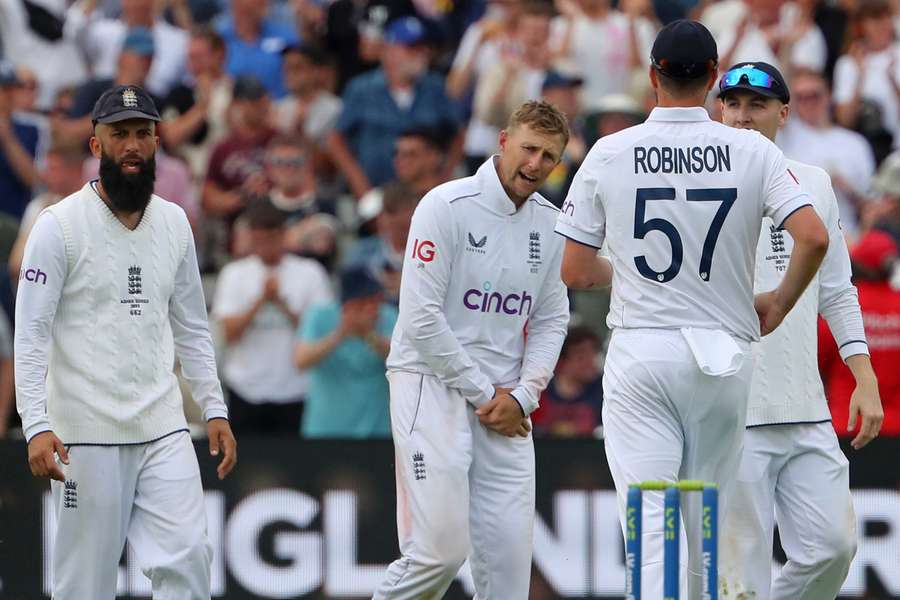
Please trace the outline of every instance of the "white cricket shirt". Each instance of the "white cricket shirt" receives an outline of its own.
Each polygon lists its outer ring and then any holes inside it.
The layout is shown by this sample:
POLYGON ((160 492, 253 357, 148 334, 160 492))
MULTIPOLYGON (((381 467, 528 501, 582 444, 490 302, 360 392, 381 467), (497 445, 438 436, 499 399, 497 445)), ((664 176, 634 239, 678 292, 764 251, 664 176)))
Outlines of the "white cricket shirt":
MULTIPOLYGON (((266 303, 257 313, 241 337, 227 346, 222 376, 226 384, 249 402, 285 403, 296 402, 307 394, 307 375, 293 364, 293 354, 296 329, 286 314, 272 303, 266 303)), ((301 315, 314 304, 327 302, 332 299, 331 283, 325 270, 317 261, 288 254, 274 267, 267 267, 258 256, 249 256, 230 263, 223 268, 218 278, 213 309, 214 318, 221 319, 246 313, 263 294, 266 280, 271 271, 277 277, 280 297, 294 313, 301 315)))
MULTIPOLYGON (((748 407, 747 426, 828 421, 830 415, 819 373, 817 358, 817 317, 820 312, 827 320, 844 359, 857 354, 869 354, 856 289, 850 282, 851 268, 849 254, 839 222, 839 210, 828 174, 818 167, 788 160, 789 169, 812 199, 815 208, 829 231, 829 248, 818 272, 794 307, 775 331, 753 346, 755 364, 748 407)), ((754 290, 758 293, 776 289, 784 276, 793 246, 793 240, 787 232, 776 228, 773 220, 765 217, 757 248, 754 290)))
POLYGON ((754 257, 763 215, 770 217, 780 226, 791 213, 812 202, 789 174, 782 151, 756 131, 734 129, 711 120, 704 108, 655 108, 646 122, 597 141, 574 178, 555 231, 578 242, 599 248, 605 245, 613 265, 611 305, 607 321, 610 328, 721 329, 742 340, 759 340, 759 321, 753 306, 754 257))
POLYGON ((402 272, 399 315, 387 361, 387 369, 435 375, 446 386, 457 389, 471 403, 479 407, 493 397, 493 384, 514 388, 513 394, 527 415, 537 408, 539 395, 550 380, 565 336, 569 316, 567 292, 560 278, 563 239, 553 233, 558 209, 535 192, 518 210, 501 186, 492 157, 473 176, 446 183, 431 190, 420 202, 414 214, 402 272))

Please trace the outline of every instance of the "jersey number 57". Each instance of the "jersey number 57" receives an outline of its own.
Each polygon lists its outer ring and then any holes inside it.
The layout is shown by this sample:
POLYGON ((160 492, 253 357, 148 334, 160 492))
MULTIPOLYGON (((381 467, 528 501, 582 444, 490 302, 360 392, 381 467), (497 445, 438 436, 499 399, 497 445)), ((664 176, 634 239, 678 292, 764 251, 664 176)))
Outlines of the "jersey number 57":
MULTIPOLYGON (((634 234, 634 239, 643 239, 649 232, 658 231, 668 237, 672 250, 672 258, 669 266, 663 271, 656 271, 650 267, 644 255, 634 257, 635 264, 640 274, 645 278, 664 283, 673 280, 681 270, 684 253, 684 249, 681 236, 673 223, 665 219, 659 218, 645 219, 646 203, 650 201, 671 201, 676 199, 676 188, 638 188, 636 192, 634 234)), ((712 221, 704 241, 699 268, 699 275, 702 280, 709 281, 713 256, 718 238, 727 215, 737 198, 737 188, 711 188, 709 189, 686 189, 686 198, 687 202, 717 202, 721 203, 712 221)))

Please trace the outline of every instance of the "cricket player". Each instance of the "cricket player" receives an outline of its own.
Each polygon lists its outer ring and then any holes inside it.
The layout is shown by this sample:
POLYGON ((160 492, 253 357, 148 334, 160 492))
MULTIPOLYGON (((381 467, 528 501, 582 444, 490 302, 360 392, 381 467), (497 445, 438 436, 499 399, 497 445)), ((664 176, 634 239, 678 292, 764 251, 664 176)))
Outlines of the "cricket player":
MULTIPOLYGON (((822 313, 834 335, 842 357, 852 372, 857 385, 850 403, 850 431, 859 423, 861 429, 851 445, 858 450, 878 435, 883 416, 875 374, 870 363, 856 288, 852 285, 850 259, 838 219, 838 206, 828 174, 819 168, 788 159, 788 168, 810 198, 829 231, 830 246, 818 273, 779 328, 754 346, 755 362, 748 405, 747 428, 739 470, 722 535, 722 598, 752 597, 758 600, 833 600, 839 592, 856 549, 855 518, 849 488, 848 462, 841 451, 831 420, 817 364, 817 314, 822 313), (772 583, 773 520, 778 524, 787 561, 772 583)), ((765 62, 737 64, 724 74, 718 86, 726 126, 756 130, 772 141, 789 116, 790 92, 779 70, 765 62)), ((780 285, 795 243, 789 233, 778 230, 771 218, 765 216, 756 252, 755 290, 763 293, 780 285)))
POLYGON ((50 478, 58 528, 52 556, 54 600, 114 600, 118 565, 127 538, 143 570, 152 583, 153 598, 169 600, 209 600, 212 547, 207 537, 205 507, 196 455, 189 436, 173 366, 176 355, 207 420, 211 455, 224 454, 217 471, 221 479, 235 466, 236 451, 218 378, 191 230, 183 209, 153 194, 158 112, 147 92, 136 86, 119 86, 106 91, 94 106, 91 151, 100 161, 100 177, 45 211, 38 218, 26 244, 16 302, 15 361, 17 404, 28 445, 28 458, 33 475, 50 478))
MULTIPOLYGON (((812 278, 828 247, 828 234, 808 199, 788 172, 784 157, 774 144, 757 133, 729 128, 711 121, 702 104, 717 80, 717 49, 710 32, 699 23, 680 19, 662 28, 653 45, 649 75, 659 103, 645 123, 598 140, 579 169, 559 217, 557 231, 567 237, 561 277, 570 287, 587 288, 613 284, 608 324, 613 331, 605 367, 603 418, 607 458, 616 487, 623 525, 628 485, 646 480, 702 479, 720 484, 724 512, 727 508, 727 491, 737 469, 752 367, 749 343, 777 327, 812 278), (755 251, 763 215, 790 232, 796 243, 780 286, 754 300, 752 288, 755 251), (610 259, 596 255, 604 245, 610 259)), ((645 501, 642 588, 645 598, 662 597, 662 493, 649 493, 645 501)), ((702 573, 699 493, 683 499, 685 528, 688 535, 688 587, 691 600, 702 597, 702 573)))
POLYGON ((387 360, 392 430, 396 456, 398 534, 402 556, 390 565, 374 599, 440 600, 468 555, 478 598, 485 600, 527 600, 529 592, 535 500, 535 467, 529 415, 537 408, 539 395, 549 382, 564 339, 569 315, 566 290, 559 276, 564 241, 553 232, 558 209, 536 192, 559 161, 570 135, 566 119, 552 104, 534 101, 521 105, 499 136, 500 153, 484 162, 475 175, 437 186, 422 199, 414 214, 401 281, 399 318, 387 360))

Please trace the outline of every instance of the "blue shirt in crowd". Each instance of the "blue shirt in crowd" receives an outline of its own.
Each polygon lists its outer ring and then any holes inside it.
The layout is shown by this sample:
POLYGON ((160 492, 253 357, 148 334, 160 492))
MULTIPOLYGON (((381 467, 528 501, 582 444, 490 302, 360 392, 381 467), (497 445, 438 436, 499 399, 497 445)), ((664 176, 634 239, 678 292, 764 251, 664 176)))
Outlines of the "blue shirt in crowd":
POLYGON ((343 99, 343 109, 335 128, 348 140, 351 150, 373 186, 380 185, 394 178, 393 160, 395 140, 398 135, 413 127, 424 127, 433 128, 441 132, 455 132, 458 126, 457 107, 446 97, 443 77, 435 73, 427 73, 420 77, 413 89, 414 97, 411 105, 405 110, 398 106, 389 89, 383 69, 379 68, 353 78, 347 85, 343 99))
MULTIPOLYGON (((309 384, 301 428, 302 436, 309 438, 335 437, 352 438, 390 438, 389 392, 385 372, 385 359, 360 337, 348 337, 343 340, 330 355, 308 370, 309 384)), ((312 307, 304 314, 299 332, 299 340, 312 343, 325 338, 339 326, 341 315, 341 304, 335 302, 312 307)), ((398 316, 396 308, 387 304, 382 304, 375 329, 382 336, 390 338, 398 316)))
MULTIPOLYGON (((32 196, 31 189, 17 177, 4 152, 0 149, 0 200, 0 211, 13 216, 18 220, 22 218, 24 211, 32 196)), ((13 116, 12 121, 12 126, 15 137, 32 158, 36 157, 40 135, 40 131, 37 126, 13 116)))
POLYGON ((253 75, 264 85, 271 96, 278 99, 286 94, 282 79, 282 61, 281 52, 285 47, 299 43, 299 39, 292 25, 277 22, 267 19, 262 22, 259 37, 251 44, 237 36, 231 16, 220 21, 217 30, 225 41, 227 52, 225 70, 233 77, 246 74, 253 75))

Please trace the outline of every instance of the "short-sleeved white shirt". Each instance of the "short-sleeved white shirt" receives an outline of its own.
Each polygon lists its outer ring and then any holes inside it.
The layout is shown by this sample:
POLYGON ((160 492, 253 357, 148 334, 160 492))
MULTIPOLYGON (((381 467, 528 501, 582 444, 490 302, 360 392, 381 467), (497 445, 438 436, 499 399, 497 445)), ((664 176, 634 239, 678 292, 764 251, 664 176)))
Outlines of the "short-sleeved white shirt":
POLYGON ((613 264, 612 296, 608 324, 611 328, 675 328, 690 327, 724 330, 741 339, 759 339, 759 322, 753 306, 754 256, 763 215, 771 217, 779 226, 794 211, 811 203, 789 172, 784 157, 775 145, 757 132, 730 128, 712 121, 703 108, 654 108, 647 122, 601 139, 591 150, 575 177, 555 230, 573 240, 599 248, 605 245, 613 264))

